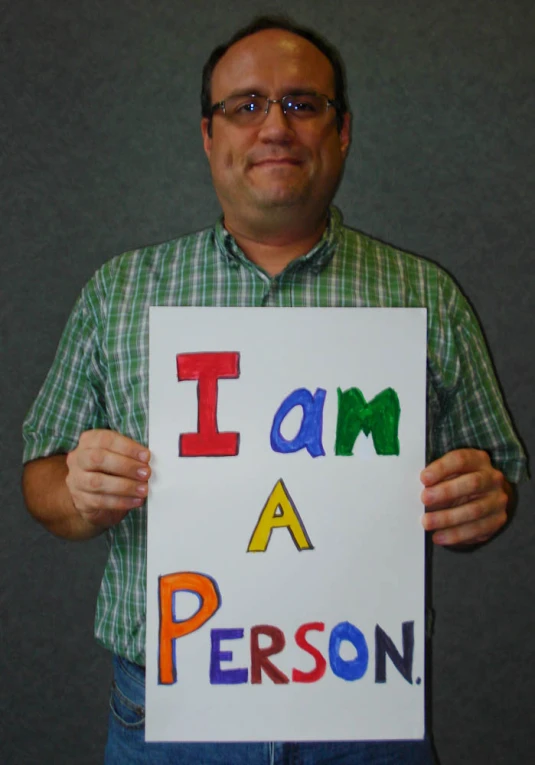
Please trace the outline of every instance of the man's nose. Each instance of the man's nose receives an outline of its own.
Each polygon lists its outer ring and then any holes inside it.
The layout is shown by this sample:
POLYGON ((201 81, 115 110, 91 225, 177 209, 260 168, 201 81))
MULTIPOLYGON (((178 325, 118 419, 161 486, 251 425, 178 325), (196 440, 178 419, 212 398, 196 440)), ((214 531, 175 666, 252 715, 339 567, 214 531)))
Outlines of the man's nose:
POLYGON ((259 137, 268 139, 281 136, 288 138, 293 136, 294 132, 288 116, 284 113, 281 102, 269 102, 268 107, 268 111, 259 129, 259 137))

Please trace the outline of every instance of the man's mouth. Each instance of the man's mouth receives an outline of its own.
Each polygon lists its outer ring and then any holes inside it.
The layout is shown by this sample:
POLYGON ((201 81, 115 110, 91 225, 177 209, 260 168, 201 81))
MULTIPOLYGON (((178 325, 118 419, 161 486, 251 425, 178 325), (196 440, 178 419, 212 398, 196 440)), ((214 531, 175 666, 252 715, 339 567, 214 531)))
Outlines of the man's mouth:
POLYGON ((255 167, 286 166, 295 166, 301 164, 300 160, 290 157, 273 157, 253 162, 252 165, 255 167))

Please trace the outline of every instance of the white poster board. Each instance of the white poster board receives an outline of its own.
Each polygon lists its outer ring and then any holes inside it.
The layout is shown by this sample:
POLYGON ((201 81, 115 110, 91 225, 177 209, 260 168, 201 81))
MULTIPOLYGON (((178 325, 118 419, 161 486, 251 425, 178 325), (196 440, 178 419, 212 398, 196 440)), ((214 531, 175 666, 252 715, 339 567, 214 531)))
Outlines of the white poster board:
POLYGON ((161 308, 150 310, 150 371, 149 444, 152 454, 148 522, 146 739, 150 741, 258 741, 419 739, 424 736, 424 539, 419 474, 425 463, 426 309, 349 309, 161 308))

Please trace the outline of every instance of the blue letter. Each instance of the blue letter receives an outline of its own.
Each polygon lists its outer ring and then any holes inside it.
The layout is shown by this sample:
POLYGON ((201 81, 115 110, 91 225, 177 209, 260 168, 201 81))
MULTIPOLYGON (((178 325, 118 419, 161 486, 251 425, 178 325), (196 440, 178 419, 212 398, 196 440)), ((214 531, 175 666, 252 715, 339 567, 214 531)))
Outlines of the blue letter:
POLYGON ((224 640, 241 639, 244 635, 244 629, 212 629, 211 634, 210 682, 212 684, 240 684, 247 683, 248 679, 248 669, 244 668, 223 670, 220 665, 222 661, 232 661, 233 655, 231 651, 221 651, 220 641, 224 640))
POLYGON ((325 452, 322 445, 323 408, 326 394, 324 389, 318 388, 313 396, 308 389, 300 388, 288 395, 281 404, 274 417, 270 437, 271 447, 274 451, 286 454, 298 451, 305 447, 312 457, 324 456, 325 452), (280 434, 280 428, 284 419, 291 409, 299 405, 303 410, 303 417, 299 431, 293 440, 289 441, 280 434))
POLYGON ((350 623, 346 621, 340 623, 334 627, 331 633, 329 643, 329 660, 332 671, 337 676, 343 679, 350 681, 361 679, 366 672, 368 664, 368 648, 363 633, 350 623), (353 660, 347 661, 341 658, 339 651, 340 645, 343 640, 350 642, 355 648, 357 655, 353 660))

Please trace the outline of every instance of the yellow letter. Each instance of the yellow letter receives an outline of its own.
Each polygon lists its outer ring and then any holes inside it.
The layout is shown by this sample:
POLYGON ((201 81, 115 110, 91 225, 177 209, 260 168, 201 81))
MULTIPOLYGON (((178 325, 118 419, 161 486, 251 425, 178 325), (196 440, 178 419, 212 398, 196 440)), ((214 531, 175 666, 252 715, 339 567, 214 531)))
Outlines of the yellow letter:
POLYGON ((314 549, 297 510, 282 479, 280 479, 275 485, 262 511, 247 548, 247 552, 265 552, 269 542, 273 528, 287 527, 296 546, 299 551, 306 549, 314 549))

